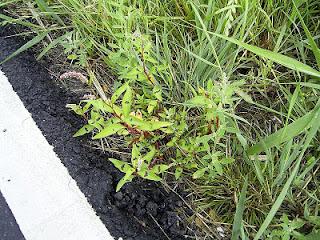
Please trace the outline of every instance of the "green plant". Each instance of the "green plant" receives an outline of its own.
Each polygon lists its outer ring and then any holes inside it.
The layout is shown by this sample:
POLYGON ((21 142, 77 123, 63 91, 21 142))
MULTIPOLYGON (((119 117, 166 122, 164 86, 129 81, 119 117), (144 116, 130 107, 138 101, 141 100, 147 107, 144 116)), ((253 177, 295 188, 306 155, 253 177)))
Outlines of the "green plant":
POLYGON ((319 171, 319 146, 318 122, 320 89, 319 84, 319 2, 310 0, 286 0, 282 1, 266 0, 207 0, 165 0, 161 1, 133 0, 79 0, 27 1, 14 0, 0 5, 12 4, 18 11, 7 10, 10 14, 0 15, 3 24, 11 23, 23 25, 36 36, 20 49, 13 56, 37 44, 44 45, 39 57, 50 54, 50 49, 62 47, 67 59, 88 72, 90 85, 100 98, 68 106, 87 120, 87 124, 74 135, 92 134, 94 139, 98 139, 104 150, 106 140, 115 135, 122 141, 118 149, 130 149, 131 158, 109 159, 124 175, 116 190, 135 177, 166 181, 172 175, 190 194, 189 200, 196 216, 200 216, 205 223, 199 226, 206 236, 212 237, 214 226, 219 223, 232 230, 233 239, 245 239, 262 238, 273 232, 273 237, 288 238, 284 229, 290 229, 290 238, 297 232, 305 234, 294 226, 303 220, 307 228, 312 221, 300 212, 307 205, 316 217, 320 194, 317 175, 319 171), (109 84, 107 74, 101 77, 98 73, 101 66, 110 68, 117 80, 109 84))
POLYGON ((285 213, 280 219, 281 223, 280 223, 278 228, 274 229, 267 237, 269 238, 267 239, 284 240, 294 239, 301 240, 314 240, 318 239, 320 235, 319 226, 320 226, 319 221, 319 217, 317 216, 309 216, 304 219, 298 218, 296 218, 292 220, 291 221, 285 213), (300 230, 304 228, 305 227, 306 227, 310 229, 308 234, 301 233, 300 230))
POLYGON ((86 118, 88 123, 77 132, 74 136, 80 136, 95 130, 99 132, 94 135, 92 139, 100 139, 116 134, 124 137, 127 144, 132 147, 131 163, 114 159, 110 161, 121 171, 126 174, 117 186, 117 192, 127 182, 131 181, 136 175, 146 179, 157 181, 161 180, 160 175, 174 165, 176 179, 180 178, 181 174, 186 170, 193 173, 193 178, 213 178, 216 174, 223 175, 223 165, 233 163, 234 159, 225 156, 219 149, 224 147, 222 140, 226 133, 236 133, 235 124, 232 118, 234 102, 238 100, 236 93, 242 96, 246 94, 240 89, 244 82, 229 83, 226 78, 221 83, 209 81, 206 89, 200 89, 194 97, 179 106, 171 106, 163 103, 161 86, 157 84, 157 75, 166 69, 151 57, 152 47, 146 36, 138 35, 141 40, 136 40, 136 33, 133 41, 126 41, 109 59, 121 74, 119 78, 126 80, 107 101, 102 99, 86 101, 78 105, 68 105, 74 112, 86 118), (199 127, 191 129, 188 127, 196 124, 189 116, 197 114, 196 122, 200 123, 199 127))

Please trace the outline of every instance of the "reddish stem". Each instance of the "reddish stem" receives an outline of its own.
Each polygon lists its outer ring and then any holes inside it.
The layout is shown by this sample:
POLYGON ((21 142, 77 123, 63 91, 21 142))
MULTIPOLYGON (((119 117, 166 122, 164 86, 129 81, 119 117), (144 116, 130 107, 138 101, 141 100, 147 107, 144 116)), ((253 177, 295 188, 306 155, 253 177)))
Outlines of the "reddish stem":
POLYGON ((220 125, 219 117, 217 115, 216 117, 216 128, 218 129, 220 125))

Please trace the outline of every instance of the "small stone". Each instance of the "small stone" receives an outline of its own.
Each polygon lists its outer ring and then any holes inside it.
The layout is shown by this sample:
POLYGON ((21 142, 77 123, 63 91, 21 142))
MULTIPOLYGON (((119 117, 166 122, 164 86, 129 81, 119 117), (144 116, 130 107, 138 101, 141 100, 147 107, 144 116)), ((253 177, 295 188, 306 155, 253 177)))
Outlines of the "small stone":
POLYGON ((73 151, 78 154, 81 152, 80 148, 78 147, 73 147, 73 151))
POLYGON ((167 214, 167 222, 169 226, 171 226, 177 224, 178 221, 179 223, 179 219, 176 213, 174 212, 168 211, 167 214))
POLYGON ((224 231, 222 227, 217 227, 217 231, 221 233, 224 233, 224 231))
POLYGON ((223 238, 225 237, 225 234, 221 233, 218 234, 223 238))
POLYGON ((119 201, 123 199, 123 194, 120 192, 118 192, 114 195, 115 199, 119 200, 119 201))
POLYGON ((6 131, 7 133, 7 129, 3 129, 4 134, 6 131))
POLYGON ((147 203, 146 208, 147 210, 151 215, 156 216, 157 214, 158 208, 158 204, 155 203, 150 201, 150 202, 147 203))

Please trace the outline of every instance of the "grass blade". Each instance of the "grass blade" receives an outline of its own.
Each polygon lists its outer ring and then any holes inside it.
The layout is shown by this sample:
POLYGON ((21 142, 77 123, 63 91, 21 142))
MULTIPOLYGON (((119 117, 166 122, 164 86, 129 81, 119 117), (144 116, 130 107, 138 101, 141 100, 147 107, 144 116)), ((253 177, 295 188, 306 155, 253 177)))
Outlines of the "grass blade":
POLYGON ((299 169, 300 164, 302 157, 299 162, 298 160, 297 162, 294 169, 286 183, 283 188, 272 207, 266 218, 255 236, 254 240, 259 240, 271 222, 282 203, 291 185, 291 184, 295 177, 299 169))
MULTIPOLYGON (((40 28, 39 26, 26 21, 21 21, 23 20, 13 18, 6 15, 0 13, 0 19, 4 19, 2 20, 6 21, 11 24, 18 24, 26 27, 35 28, 40 28)), ((2 23, 1 21, 0 23, 2 23)))
POLYGON ((247 50, 252 52, 256 54, 261 57, 263 57, 282 65, 293 70, 307 74, 313 76, 320 78, 320 72, 305 64, 299 61, 284 55, 268 50, 245 43, 233 38, 225 36, 220 34, 215 33, 211 33, 214 35, 221 38, 231 42, 240 46, 247 50))
POLYGON ((21 47, 16 51, 13 53, 0 63, 1 64, 5 63, 6 62, 19 54, 27 50, 37 44, 45 38, 47 34, 47 32, 44 32, 39 35, 35 37, 29 41, 21 47))
POLYGON ((241 233, 241 229, 242 223, 243 214, 245 207, 245 203, 247 190, 248 184, 248 178, 246 178, 242 189, 241 192, 238 204, 237 205, 234 221, 232 229, 232 235, 231 240, 238 240, 241 233))
POLYGON ((264 221, 258 231, 254 238, 254 240, 260 240, 264 232, 267 228, 273 219, 276 213, 280 207, 287 194, 290 187, 297 174, 306 149, 308 148, 311 141, 313 139, 317 132, 320 126, 319 121, 320 123, 320 112, 318 107, 317 110, 313 115, 311 123, 311 128, 306 137, 306 139, 304 143, 303 144, 303 148, 293 170, 276 200, 264 221))
POLYGON ((39 55, 38 54, 37 60, 39 60, 49 51, 53 48, 60 44, 64 38, 65 40, 70 34, 71 36, 72 32, 69 32, 55 39, 51 42, 50 42, 48 46, 43 49, 39 55))
POLYGON ((299 83, 295 82, 291 82, 289 83, 283 83, 286 84, 290 84, 294 85, 298 84, 302 86, 311 88, 320 90, 320 84, 313 83, 307 82, 303 82, 299 83))
POLYGON ((12 1, 3 2, 5 3, 0 3, 0 7, 3 7, 9 4, 11 4, 16 2, 19 0, 10 0, 12 1))
POLYGON ((298 9, 295 3, 295 1, 292 1, 295 9, 300 20, 304 30, 306 34, 310 45, 316 59, 318 67, 320 68, 320 50, 317 46, 317 45, 314 40, 311 34, 302 17, 299 10, 298 9))
POLYGON ((270 148, 276 146, 293 138, 301 133, 305 130, 311 127, 311 123, 313 118, 314 118, 316 111, 312 111, 301 117, 292 123, 272 134, 267 137, 258 143, 248 149, 248 155, 251 155, 258 154, 264 151, 265 149, 270 148))
POLYGON ((61 18, 56 14, 54 13, 52 13, 52 9, 48 6, 46 2, 42 0, 35 0, 35 1, 42 12, 46 12, 47 13, 55 20, 60 24, 64 26, 65 25, 61 18))

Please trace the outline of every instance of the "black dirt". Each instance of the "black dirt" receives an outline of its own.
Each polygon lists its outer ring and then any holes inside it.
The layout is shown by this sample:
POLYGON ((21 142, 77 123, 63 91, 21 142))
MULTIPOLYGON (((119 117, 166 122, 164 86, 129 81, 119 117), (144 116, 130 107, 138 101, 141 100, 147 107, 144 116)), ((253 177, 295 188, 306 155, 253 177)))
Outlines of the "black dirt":
MULTIPOLYGON (((107 156, 103 153, 90 147, 87 139, 72 138, 73 133, 85 123, 65 108, 66 104, 79 102, 79 96, 75 96, 58 85, 49 75, 45 67, 35 60, 33 53, 26 52, 5 63, 1 67, 19 96, 48 141, 53 146, 55 151, 95 210, 112 235, 117 238, 147 240, 158 239, 167 239, 163 231, 172 239, 185 239, 186 229, 183 223, 185 219, 181 219, 176 212, 184 206, 175 194, 167 192, 157 184, 138 180, 126 185, 120 192, 115 193, 115 187, 122 175, 107 160, 107 156)), ((13 30, 7 27, 0 29, 0 61, 13 52, 24 43, 22 39, 5 37, 13 30)))

